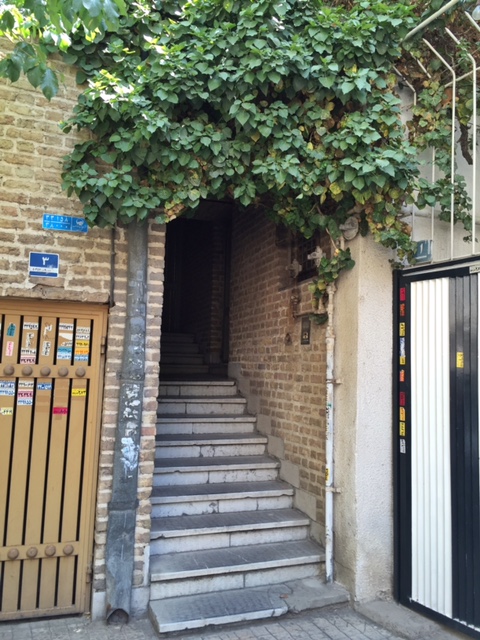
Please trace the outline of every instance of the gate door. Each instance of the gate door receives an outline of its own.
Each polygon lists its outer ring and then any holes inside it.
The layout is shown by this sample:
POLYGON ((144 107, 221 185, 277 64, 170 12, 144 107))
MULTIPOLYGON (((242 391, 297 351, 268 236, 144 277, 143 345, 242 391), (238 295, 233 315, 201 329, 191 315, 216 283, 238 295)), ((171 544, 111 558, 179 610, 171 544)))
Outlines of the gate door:
POLYGON ((88 573, 92 548, 92 524, 98 441, 99 396, 102 383, 101 350, 106 327, 106 312, 101 308, 75 304, 0 300, 0 620, 82 612, 86 610, 88 573))
POLYGON ((397 470, 397 594, 402 603, 480 638, 480 484, 479 461, 479 274, 479 262, 445 270, 417 271, 400 275, 397 293, 397 372, 395 442, 397 470))

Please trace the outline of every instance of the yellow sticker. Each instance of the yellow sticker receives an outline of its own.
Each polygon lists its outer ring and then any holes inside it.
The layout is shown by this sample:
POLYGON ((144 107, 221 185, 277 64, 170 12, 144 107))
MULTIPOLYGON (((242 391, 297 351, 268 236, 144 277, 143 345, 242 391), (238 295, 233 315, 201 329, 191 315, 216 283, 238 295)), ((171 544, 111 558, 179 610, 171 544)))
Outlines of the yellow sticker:
POLYGON ((84 348, 87 347, 87 349, 90 345, 90 341, 88 340, 81 340, 77 339, 75 342, 75 346, 79 348, 84 347, 84 348))
POLYGON ((79 388, 75 389, 76 388, 72 389, 72 396, 79 397, 85 397, 87 394, 87 390, 85 389, 79 388))
POLYGON ((400 323, 399 326, 399 335, 401 336, 405 336, 405 323, 400 323))
POLYGON ((399 360, 400 365, 405 365, 406 363, 406 358, 405 356, 401 356, 399 360))
POLYGON ((13 415, 13 408, 0 408, 0 415, 9 416, 13 415))
POLYGON ((405 421, 406 417, 405 409, 404 407, 400 407, 400 419, 401 421, 405 421))
POLYGON ((464 368, 464 353, 462 352, 457 352, 456 357, 456 367, 459 368, 464 368))
POLYGON ((328 484, 330 476, 330 471, 328 467, 326 467, 325 472, 325 480, 328 484))
POLYGON ((405 422, 400 422, 399 435, 401 436, 405 436, 406 434, 405 422))

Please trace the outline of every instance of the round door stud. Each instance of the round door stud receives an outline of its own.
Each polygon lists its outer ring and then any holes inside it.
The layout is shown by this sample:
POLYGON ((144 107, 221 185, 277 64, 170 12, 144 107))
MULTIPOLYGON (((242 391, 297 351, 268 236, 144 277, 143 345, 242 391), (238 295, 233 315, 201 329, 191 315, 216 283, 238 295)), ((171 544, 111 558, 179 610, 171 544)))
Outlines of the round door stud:
POLYGON ((50 367, 46 366, 45 366, 40 369, 40 374, 45 377, 47 377, 50 375, 51 371, 50 367))
POLYGON ((14 366, 10 364, 11 365, 6 365, 3 370, 3 371, 6 376, 10 376, 14 374, 15 370, 14 366))
POLYGON ((45 549, 45 555, 49 557, 51 557, 55 555, 56 551, 56 547, 53 545, 48 545, 45 549))
POLYGON ((7 555, 8 559, 13 560, 17 559, 19 555, 19 550, 15 548, 9 550, 7 555))
POLYGON ((68 376, 69 370, 68 368, 63 366, 58 369, 58 375, 62 377, 68 376))
POLYGON ((73 545, 69 544, 67 544, 63 549, 63 551, 64 555, 69 556, 73 554, 74 549, 73 545))
POLYGON ((38 549, 35 547, 30 547, 27 551, 27 557, 32 559, 36 557, 38 553, 38 549))
POLYGON ((75 375, 78 377, 84 377, 86 374, 86 369, 83 367, 78 367, 75 372, 75 375))
POLYGON ((33 372, 33 368, 30 366, 24 366, 22 369, 22 374, 25 376, 30 376, 33 372))

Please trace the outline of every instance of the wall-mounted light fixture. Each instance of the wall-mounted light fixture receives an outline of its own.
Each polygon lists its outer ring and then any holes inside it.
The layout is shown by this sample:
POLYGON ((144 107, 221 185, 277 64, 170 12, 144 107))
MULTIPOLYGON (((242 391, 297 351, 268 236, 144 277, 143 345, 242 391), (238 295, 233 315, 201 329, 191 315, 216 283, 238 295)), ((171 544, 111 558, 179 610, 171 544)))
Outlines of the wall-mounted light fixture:
POLYGON ((480 21, 480 3, 478 3, 475 7, 471 13, 472 18, 476 21, 480 21))

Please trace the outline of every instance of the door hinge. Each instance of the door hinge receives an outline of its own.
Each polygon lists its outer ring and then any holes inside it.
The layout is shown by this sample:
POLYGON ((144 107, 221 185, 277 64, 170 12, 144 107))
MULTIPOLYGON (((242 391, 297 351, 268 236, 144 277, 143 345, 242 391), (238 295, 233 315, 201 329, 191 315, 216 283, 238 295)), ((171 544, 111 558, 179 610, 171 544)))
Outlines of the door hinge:
POLYGON ((101 355, 105 355, 106 351, 106 336, 102 336, 101 341, 101 352, 100 350, 101 355))

